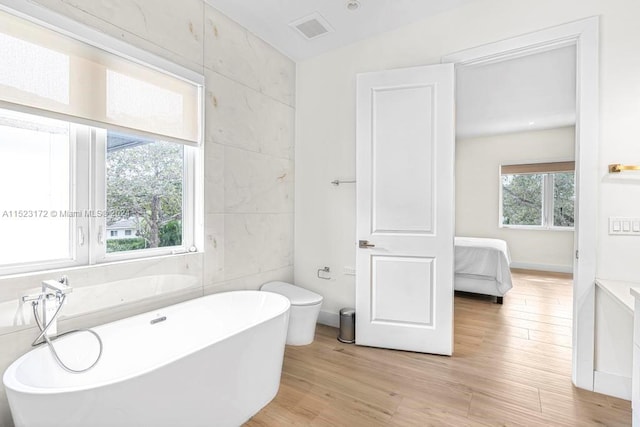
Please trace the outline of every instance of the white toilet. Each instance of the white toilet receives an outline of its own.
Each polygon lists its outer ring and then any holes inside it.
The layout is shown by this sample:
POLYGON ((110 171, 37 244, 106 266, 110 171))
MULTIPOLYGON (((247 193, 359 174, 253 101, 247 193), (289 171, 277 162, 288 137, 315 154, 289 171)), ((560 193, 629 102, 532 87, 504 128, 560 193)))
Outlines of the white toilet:
POLYGON ((275 281, 262 285, 261 290, 280 294, 289 298, 291 304, 289 322, 286 344, 297 346, 310 344, 314 341, 315 329, 317 320, 323 300, 322 296, 313 292, 285 282, 275 281))

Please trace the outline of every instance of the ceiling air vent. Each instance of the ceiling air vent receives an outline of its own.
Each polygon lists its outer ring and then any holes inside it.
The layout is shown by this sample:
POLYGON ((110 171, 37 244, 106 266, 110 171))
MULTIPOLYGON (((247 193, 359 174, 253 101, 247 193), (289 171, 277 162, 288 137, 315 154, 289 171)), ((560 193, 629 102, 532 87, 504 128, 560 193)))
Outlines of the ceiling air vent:
POLYGON ((317 38, 334 31, 334 30, 324 18, 319 13, 315 12, 314 13, 294 21, 289 24, 289 25, 298 32, 306 39, 311 40, 317 38))

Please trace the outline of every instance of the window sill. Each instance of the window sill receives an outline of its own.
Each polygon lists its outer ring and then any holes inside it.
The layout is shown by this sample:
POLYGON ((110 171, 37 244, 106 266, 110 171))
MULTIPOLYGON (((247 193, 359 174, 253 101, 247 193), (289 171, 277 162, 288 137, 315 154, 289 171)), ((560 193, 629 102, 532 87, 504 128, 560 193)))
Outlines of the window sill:
POLYGON ((507 225, 501 224, 498 228, 505 229, 525 230, 538 231, 542 231, 565 232, 573 232, 575 227, 552 227, 536 226, 514 225, 507 225))
POLYGON ((176 246, 170 247, 149 249, 115 252, 107 253, 103 258, 96 261, 94 265, 102 265, 116 262, 141 260, 166 256, 181 255, 192 253, 198 253, 198 250, 190 250, 182 246, 176 246))
POLYGON ((109 258, 93 264, 73 264, 51 267, 44 265, 40 268, 34 267, 34 270, 26 271, 12 272, 0 274, 0 282, 13 279, 23 279, 43 275, 48 275, 65 274, 69 272, 82 272, 87 270, 115 265, 120 265, 138 263, 149 261, 171 258, 188 255, 193 255, 202 254, 202 251, 191 252, 187 251, 173 253, 162 253, 148 254, 145 256, 121 258, 109 258))

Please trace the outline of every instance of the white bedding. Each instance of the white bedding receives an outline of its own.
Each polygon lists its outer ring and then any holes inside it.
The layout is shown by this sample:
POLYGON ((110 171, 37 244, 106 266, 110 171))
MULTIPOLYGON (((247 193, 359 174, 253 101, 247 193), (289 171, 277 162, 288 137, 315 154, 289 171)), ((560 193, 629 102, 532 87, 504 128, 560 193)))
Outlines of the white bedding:
POLYGON ((512 288, 512 280, 509 266, 511 262, 509 251, 505 241, 497 239, 460 237, 455 237, 455 290, 502 296, 512 288))

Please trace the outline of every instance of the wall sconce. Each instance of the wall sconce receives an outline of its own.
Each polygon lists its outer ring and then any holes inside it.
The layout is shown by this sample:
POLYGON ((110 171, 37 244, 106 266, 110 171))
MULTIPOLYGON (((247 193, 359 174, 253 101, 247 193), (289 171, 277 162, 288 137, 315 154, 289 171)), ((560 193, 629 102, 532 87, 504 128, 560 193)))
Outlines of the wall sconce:
POLYGON ((619 173, 625 171, 640 171, 640 166, 638 165, 630 165, 614 164, 610 164, 608 170, 609 168, 609 173, 619 173))

